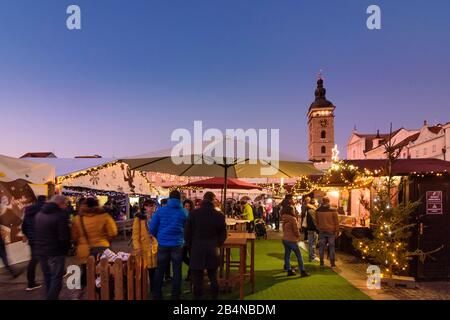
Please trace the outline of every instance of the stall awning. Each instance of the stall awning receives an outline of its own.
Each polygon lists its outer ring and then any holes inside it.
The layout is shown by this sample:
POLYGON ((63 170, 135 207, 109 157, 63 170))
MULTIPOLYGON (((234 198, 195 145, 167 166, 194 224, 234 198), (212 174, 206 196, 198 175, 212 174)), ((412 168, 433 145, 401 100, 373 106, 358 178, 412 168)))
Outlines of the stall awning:
MULTIPOLYGON (((395 175, 428 174, 433 173, 450 173, 450 162, 442 160, 429 158, 431 159, 398 159, 394 161, 392 169, 392 174, 395 175)), ((382 172, 386 170, 385 169, 387 164, 387 159, 366 159, 362 160, 345 160, 346 163, 352 164, 357 167, 361 169, 367 169, 371 171, 377 170, 382 172)))

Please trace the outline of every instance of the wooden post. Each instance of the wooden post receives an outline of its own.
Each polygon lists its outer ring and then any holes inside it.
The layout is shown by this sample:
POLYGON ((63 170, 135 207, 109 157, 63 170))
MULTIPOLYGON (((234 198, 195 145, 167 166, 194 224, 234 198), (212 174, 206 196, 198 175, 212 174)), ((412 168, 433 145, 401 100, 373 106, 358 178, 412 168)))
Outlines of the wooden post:
POLYGON ((101 287, 101 300, 109 300, 110 296, 109 293, 110 289, 109 284, 109 264, 108 259, 104 258, 100 260, 100 267, 101 287))
POLYGON ((86 269, 87 290, 87 299, 90 300, 96 300, 96 287, 95 283, 96 277, 96 265, 94 257, 90 256, 87 260, 86 269))
POLYGON ((243 300, 244 298, 244 284, 245 280, 246 260, 246 245, 244 246, 241 245, 239 248, 240 252, 239 276, 240 288, 240 300, 243 300))
POLYGON ((134 260, 135 262, 134 256, 130 256, 127 262, 127 299, 130 300, 134 300, 134 260))
POLYGON ((136 256, 135 263, 135 299, 137 300, 141 300, 142 298, 142 286, 141 281, 142 271, 141 273, 142 265, 142 259, 140 256, 136 256))
POLYGON ((123 300, 124 298, 123 285, 123 263, 121 259, 117 259, 114 263, 114 299, 117 300, 123 300))

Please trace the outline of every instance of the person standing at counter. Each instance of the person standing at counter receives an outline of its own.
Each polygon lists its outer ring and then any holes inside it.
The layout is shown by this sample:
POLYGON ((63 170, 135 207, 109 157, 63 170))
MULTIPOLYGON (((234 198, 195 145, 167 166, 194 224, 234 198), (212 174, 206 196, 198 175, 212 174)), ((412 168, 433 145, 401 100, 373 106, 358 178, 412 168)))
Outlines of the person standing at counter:
POLYGON ((243 200, 242 199, 241 204, 243 208, 242 216, 244 220, 249 220, 249 222, 247 225, 247 231, 249 232, 253 232, 254 230, 254 216, 252 207, 248 202, 248 200, 243 200))
POLYGON ((329 256, 332 269, 335 267, 335 239, 339 232, 339 220, 337 210, 330 207, 330 202, 329 198, 325 197, 322 200, 322 204, 316 211, 316 225, 319 232, 319 245, 320 267, 324 266, 324 251, 328 243, 329 256))

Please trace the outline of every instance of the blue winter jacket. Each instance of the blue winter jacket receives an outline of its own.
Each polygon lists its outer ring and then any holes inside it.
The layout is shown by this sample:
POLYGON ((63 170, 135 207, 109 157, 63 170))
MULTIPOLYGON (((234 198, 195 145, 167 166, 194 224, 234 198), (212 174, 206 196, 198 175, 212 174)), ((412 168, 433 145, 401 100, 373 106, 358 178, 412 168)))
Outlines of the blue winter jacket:
POLYGON ((171 247, 182 246, 184 243, 184 229, 188 214, 186 210, 182 206, 181 201, 177 199, 169 198, 167 206, 159 208, 154 214, 149 222, 149 229, 151 234, 157 238, 158 244, 161 247, 171 247))

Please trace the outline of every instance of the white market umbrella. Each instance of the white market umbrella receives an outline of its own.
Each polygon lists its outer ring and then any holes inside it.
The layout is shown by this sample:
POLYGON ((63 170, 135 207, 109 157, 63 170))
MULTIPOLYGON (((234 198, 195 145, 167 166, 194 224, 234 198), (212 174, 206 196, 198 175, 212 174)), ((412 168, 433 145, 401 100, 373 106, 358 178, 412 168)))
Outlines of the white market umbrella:
POLYGON ((255 146, 244 142, 246 152, 239 157, 238 156, 237 140, 231 140, 228 138, 222 140, 211 142, 206 142, 202 144, 201 152, 197 152, 193 145, 186 146, 185 150, 191 151, 182 155, 172 155, 172 149, 168 149, 127 158, 120 159, 129 165, 132 170, 136 170, 152 172, 159 172, 182 176, 192 176, 221 177, 225 179, 224 190, 226 196, 227 188, 227 178, 291 178, 309 175, 320 174, 321 172, 315 168, 311 162, 304 161, 288 160, 289 157, 280 155, 281 160, 275 161, 268 156, 273 154, 271 150, 260 148, 258 153, 259 157, 250 156, 250 150, 254 150, 255 146), (263 170, 274 169, 269 175, 263 170))
POLYGON ((54 182, 55 174, 55 168, 50 165, 42 163, 38 163, 26 160, 0 155, 0 181, 7 182, 16 181, 14 180, 22 179, 34 184, 44 184, 48 182, 54 182))

